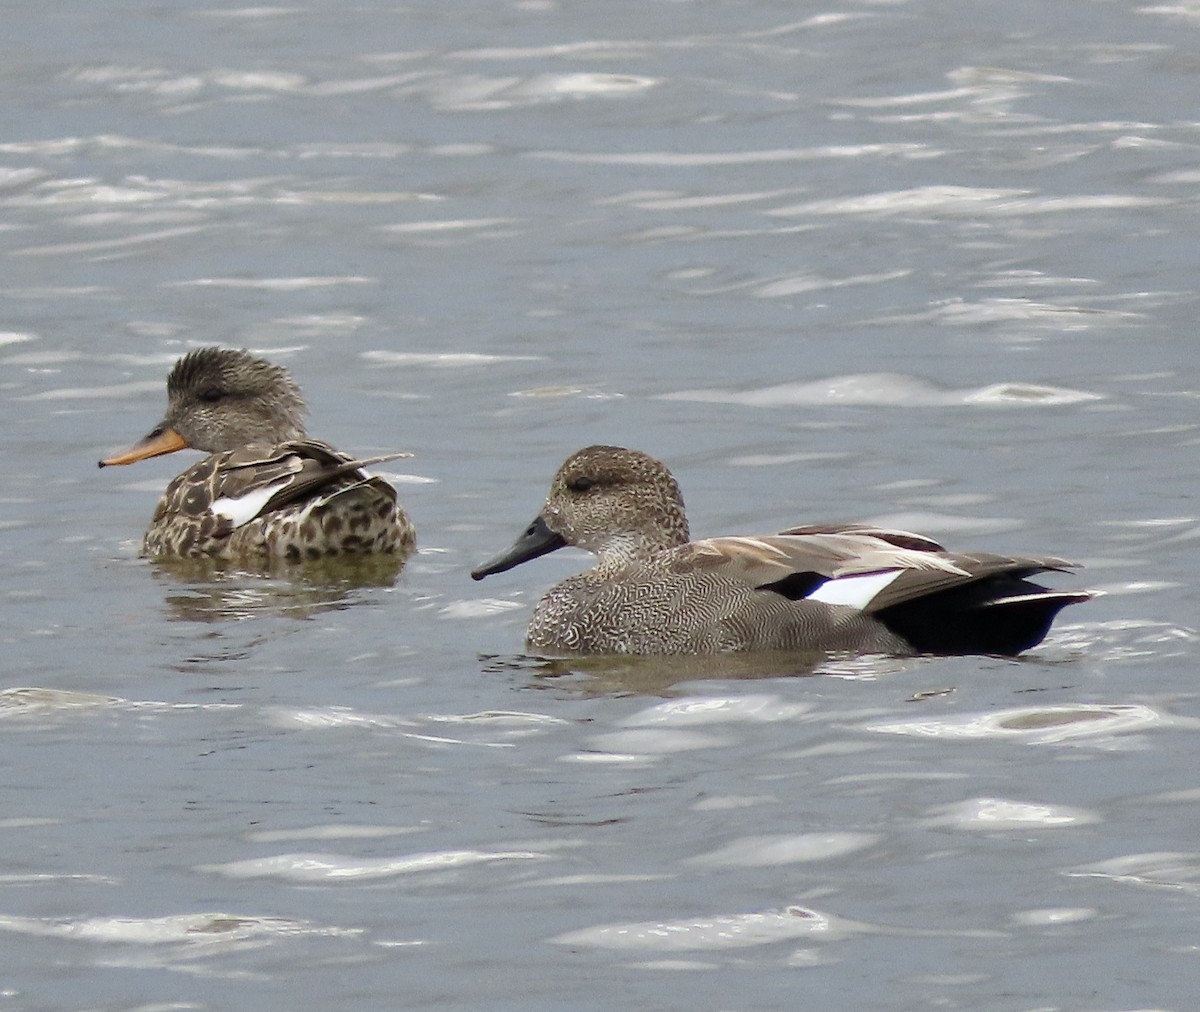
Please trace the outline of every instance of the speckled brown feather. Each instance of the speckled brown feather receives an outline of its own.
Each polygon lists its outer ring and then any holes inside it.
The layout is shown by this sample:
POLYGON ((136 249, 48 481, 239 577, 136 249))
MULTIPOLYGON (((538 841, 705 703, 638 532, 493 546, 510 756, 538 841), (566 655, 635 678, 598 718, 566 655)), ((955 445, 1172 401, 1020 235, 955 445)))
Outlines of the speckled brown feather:
MULTIPOLYGON (((203 347, 179 359, 168 378, 168 409, 161 423, 139 446, 166 433, 179 433, 179 444, 207 451, 209 455, 172 480, 159 502, 143 542, 144 553, 152 556, 209 557, 230 559, 279 558, 300 560, 352 554, 408 554, 415 546, 415 532, 390 483, 365 473, 366 467, 410 454, 392 454, 358 461, 323 442, 305 437, 302 420, 306 409, 298 387, 284 369, 239 350, 203 347)), ((124 463, 140 454, 128 453, 105 463, 124 463)))
POLYGON ((274 557, 298 561, 343 555, 410 552, 415 545, 415 531, 398 503, 395 489, 383 479, 367 475, 362 468, 388 460, 390 456, 357 461, 321 442, 305 439, 263 448, 251 446, 208 456, 172 480, 158 504, 143 542, 143 552, 150 556, 237 558, 274 557), (250 521, 237 527, 212 508, 222 498, 238 498, 285 481, 250 521))

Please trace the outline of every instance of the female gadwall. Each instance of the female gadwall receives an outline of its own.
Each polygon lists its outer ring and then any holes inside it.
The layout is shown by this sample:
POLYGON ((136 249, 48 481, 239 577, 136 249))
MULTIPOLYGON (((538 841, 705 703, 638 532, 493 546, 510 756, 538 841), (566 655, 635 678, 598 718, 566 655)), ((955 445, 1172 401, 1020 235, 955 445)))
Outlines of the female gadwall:
POLYGON ((952 553, 926 537, 859 524, 806 526, 763 537, 720 537, 690 542, 683 501, 674 478, 662 463, 640 452, 609 446, 592 446, 575 453, 559 468, 540 514, 511 548, 472 572, 476 581, 567 545, 584 548, 599 558, 596 566, 553 587, 537 605, 528 626, 527 646, 531 651, 558 654, 704 654, 756 650, 1015 655, 1041 641, 1061 608, 1091 598, 1089 591, 1053 592, 1025 578, 1041 571, 1071 569, 1073 564, 1059 558, 952 553))
POLYGON ((306 438, 302 421, 306 408, 299 389, 285 369, 240 350, 209 347, 192 351, 177 361, 168 378, 168 408, 162 421, 140 442, 100 462, 100 467, 125 464, 190 447, 210 454, 172 480, 159 502, 143 542, 143 553, 155 556, 307 560, 347 554, 381 553, 408 554, 415 546, 414 529, 389 482, 366 474, 364 467, 411 454, 396 454, 357 460, 320 441, 306 438))

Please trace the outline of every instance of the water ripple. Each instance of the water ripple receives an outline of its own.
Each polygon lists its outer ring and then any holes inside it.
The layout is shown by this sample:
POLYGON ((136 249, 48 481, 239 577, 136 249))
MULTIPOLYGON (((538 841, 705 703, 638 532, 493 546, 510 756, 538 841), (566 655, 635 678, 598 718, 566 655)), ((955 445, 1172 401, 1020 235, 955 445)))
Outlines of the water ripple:
POLYGON ((1041 908, 1015 912, 1011 918, 1014 924, 1026 927, 1051 927, 1066 924, 1071 924, 1094 919, 1100 913, 1096 908, 1041 908))
POLYGON ((1119 883, 1180 891, 1194 895, 1200 894, 1200 854, 1193 852, 1148 852, 1127 855, 1077 867, 1064 872, 1068 877, 1109 879, 1119 883))
POLYGON ((709 725, 716 723, 766 723, 792 720, 812 710, 812 703, 785 703, 777 696, 765 694, 747 694, 735 696, 690 697, 658 704, 627 717, 621 723, 627 727, 652 727, 709 725))
POLYGON ((1038 744, 1050 744, 1088 739, 1108 740, 1116 735, 1173 725, 1179 721, 1148 706, 1137 704, 1082 704, 1016 708, 943 717, 927 717, 913 720, 881 722, 862 725, 863 729, 871 732, 953 740, 1008 739, 1038 744))
POLYGON ((253 832, 247 835, 249 840, 266 843, 308 839, 327 840, 372 839, 409 834, 420 831, 422 827, 404 826, 339 824, 305 827, 286 830, 269 830, 253 832))
POLYGON ((832 145, 803 148, 783 148, 760 150, 703 152, 650 151, 640 152, 577 152, 558 150, 531 151, 529 157, 577 164, 631 165, 688 168, 710 166, 738 166, 796 161, 874 157, 931 158, 940 153, 921 144, 901 143, 886 144, 877 143, 860 145, 832 145))
POLYGON ((326 853, 292 853, 220 864, 199 866, 196 870, 237 879, 272 878, 284 881, 305 883, 370 881, 404 875, 452 871, 479 865, 490 865, 505 862, 547 859, 549 854, 535 851, 494 851, 461 849, 418 853, 400 856, 370 859, 355 856, 326 853))
POLYGON ((368 713, 344 706, 310 707, 306 708, 277 706, 264 709, 264 719, 272 726, 313 731, 334 731, 346 729, 396 732, 398 736, 407 740, 435 745, 456 745, 486 748, 513 748, 512 741, 495 739, 523 738, 534 732, 563 724, 561 720, 543 714, 497 711, 463 714, 437 714, 418 717, 368 713), (464 733, 486 733, 495 737, 470 740, 464 737, 418 730, 430 726, 436 728, 451 726, 462 729, 464 733))
POLYGON ((831 404, 920 407, 972 406, 1005 408, 1009 407, 1056 406, 1089 402, 1101 399, 1101 394, 1068 388, 1011 381, 990 384, 984 387, 955 389, 942 387, 919 377, 888 373, 868 373, 836 376, 816 381, 797 381, 742 391, 716 388, 685 390, 659 395, 660 399, 712 403, 727 403, 766 408, 831 404))
POLYGON ((1099 822, 1099 815, 1077 808, 988 797, 981 797, 938 808, 929 823, 933 825, 944 825, 967 830, 1019 830, 1033 828, 1063 828, 1099 822))
POLYGON ((42 716, 48 714, 113 707, 127 702, 119 697, 40 687, 15 687, 0 690, 0 718, 42 716))
POLYGON ((797 906, 782 909, 740 914, 727 914, 670 921, 629 922, 601 925, 565 933, 550 939, 553 944, 645 952, 672 952, 745 948, 803 938, 834 940, 846 937, 856 928, 850 923, 813 909, 797 906))
POLYGON ((873 285, 903 279, 913 273, 906 269, 895 269, 876 273, 833 277, 807 271, 764 278, 758 278, 715 287, 696 289, 698 295, 716 295, 745 290, 758 299, 785 298, 809 292, 830 290, 862 285, 873 285))
POLYGON ((230 943, 304 935, 337 936, 362 934, 356 929, 314 926, 311 922, 275 917, 245 916, 206 912, 150 918, 121 918, 115 917, 72 920, 0 915, 0 930, 40 937, 53 937, 97 943, 155 946, 166 944, 227 948, 230 943))
MULTIPOLYGON (((1096 662, 1132 661, 1154 657, 1160 662, 1171 657, 1190 656, 1195 650, 1195 644, 1200 637, 1196 630, 1156 621, 1132 619, 1106 621, 1069 623, 1057 625, 1054 637, 1055 644, 1062 648, 1088 653, 1096 662)), ((1136 582, 1132 586, 1110 585, 1112 592, 1124 593, 1139 589, 1136 582)), ((1171 720, 1177 724, 1181 718, 1176 717, 1171 720)))
POLYGON ((434 219, 377 226, 380 231, 398 234, 418 236, 475 231, 495 237, 512 234, 512 229, 508 227, 519 223, 521 219, 501 217, 489 217, 469 219, 434 219))
POLYGON ((32 246, 11 250, 13 256, 57 256, 66 254, 108 252, 150 245, 164 241, 194 235, 205 230, 206 226, 191 226, 147 231, 132 235, 109 239, 32 246))
POLYGON ((624 757, 662 756, 680 752, 719 747, 730 744, 730 739, 716 735, 674 730, 656 729, 614 732, 596 735, 589 739, 596 751, 624 757))
POLYGON ((269 291, 297 291, 346 285, 377 284, 378 278, 359 276, 314 276, 310 277, 263 277, 257 278, 207 277, 184 281, 163 283, 163 287, 209 287, 247 289, 259 289, 269 291))
MULTIPOLYGON (((34 401, 53 400, 87 400, 131 397, 149 392, 158 392, 162 387, 161 381, 136 381, 127 383, 50 389, 27 395, 21 395, 12 399, 34 401)), ((161 487, 161 483, 156 483, 155 488, 161 487)))
POLYGON ((440 608, 438 614, 445 618, 457 620, 464 619, 475 619, 526 608, 528 606, 522 602, 493 598, 480 598, 467 600, 454 601, 440 608))
POLYGON ((715 850, 690 858, 687 863, 696 865, 720 867, 768 867, 794 863, 826 860, 862 850, 874 845, 880 838, 875 834, 852 832, 830 832, 824 833, 779 834, 741 837, 715 850))
POLYGON ((743 204, 778 198, 795 190, 770 190, 727 193, 682 193, 678 191, 632 191, 596 200, 597 206, 618 205, 632 206, 645 210, 690 210, 702 208, 721 207, 743 204))
POLYGON ((1130 209, 1159 207, 1173 203, 1172 199, 1119 194, 1077 195, 1062 197, 1041 197, 1020 189, 992 189, 945 185, 931 185, 902 190, 888 191, 851 197, 816 200, 773 209, 765 213, 778 216, 824 215, 868 215, 883 216, 917 214, 940 217, 965 216, 1042 214, 1097 209, 1130 209))
POLYGON ((436 353, 404 352, 378 349, 363 352, 361 358, 379 365, 388 366, 429 366, 450 368, 484 366, 502 362, 535 361, 543 360, 543 356, 535 355, 505 355, 461 352, 440 352, 436 353))
POLYGON ((570 72, 537 74, 529 76, 436 75, 433 80, 422 80, 398 88, 397 92, 421 94, 437 107, 465 111, 481 111, 506 109, 572 99, 615 98, 643 93, 661 83, 657 78, 629 74, 570 72))
POLYGON ((940 303, 927 310, 877 317, 871 320, 873 324, 921 322, 928 322, 940 325, 971 327, 999 323, 1040 324, 1044 329, 1058 331, 1076 331, 1101 323, 1127 323, 1145 318, 1144 313, 1059 303, 1038 302, 1027 298, 995 298, 972 301, 955 298, 940 303))

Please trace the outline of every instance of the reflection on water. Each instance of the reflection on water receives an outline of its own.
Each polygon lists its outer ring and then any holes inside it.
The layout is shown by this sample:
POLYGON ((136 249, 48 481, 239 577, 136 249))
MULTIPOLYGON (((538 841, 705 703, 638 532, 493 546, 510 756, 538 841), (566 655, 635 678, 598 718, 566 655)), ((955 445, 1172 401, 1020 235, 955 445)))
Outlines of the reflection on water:
POLYGON ((564 658, 545 658, 528 655, 479 655, 483 672, 521 672, 527 675, 533 688, 569 688, 585 695, 671 695, 673 688, 692 681, 727 679, 740 680, 806 676, 831 673, 834 669, 847 671, 857 665, 863 672, 876 666, 882 671, 897 662, 893 658, 853 658, 821 652, 803 653, 799 652, 680 657, 636 656, 599 656, 564 658))
POLYGON ((306 619, 325 612, 346 608, 361 601, 356 592, 365 588, 392 587, 405 561, 393 555, 362 557, 339 557, 303 563, 289 563, 278 559, 256 571, 220 560, 200 559, 162 560, 153 563, 154 577, 166 586, 165 602, 171 620, 213 623, 269 615, 306 619))
MULTIPOLYGON (((689 682, 720 680, 758 680, 815 676, 854 680, 873 680, 915 665, 930 664, 931 658, 852 654, 819 651, 803 652, 768 651, 707 656, 588 656, 547 658, 531 655, 478 655, 484 672, 524 672, 532 688, 565 688, 587 695, 675 695, 678 688, 689 682)), ((1021 663, 1005 658, 1005 663, 1021 663)))

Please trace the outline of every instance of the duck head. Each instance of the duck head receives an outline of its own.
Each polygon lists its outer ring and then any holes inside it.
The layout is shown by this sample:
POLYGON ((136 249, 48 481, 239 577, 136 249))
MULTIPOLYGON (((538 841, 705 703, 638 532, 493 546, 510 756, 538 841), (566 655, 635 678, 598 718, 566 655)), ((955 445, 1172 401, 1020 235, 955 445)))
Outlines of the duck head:
POLYGON ((651 553, 687 543, 689 536, 683 500, 675 479, 661 462, 639 451, 597 444, 575 452, 566 460, 555 475, 546 501, 537 517, 510 548, 470 573, 476 581, 568 545, 586 549, 598 557, 601 565, 620 565, 648 557, 651 553))
POLYGON ((121 465, 186 448, 212 453, 230 450, 251 443, 275 444, 304 436, 303 419, 306 409, 299 389, 286 370, 243 350, 208 347, 192 351, 177 361, 168 378, 168 408, 162 420, 146 436, 125 450, 100 461, 99 466, 121 465))

